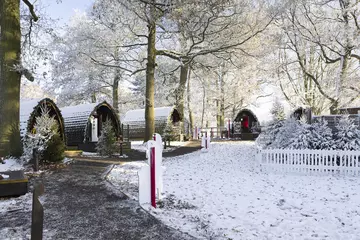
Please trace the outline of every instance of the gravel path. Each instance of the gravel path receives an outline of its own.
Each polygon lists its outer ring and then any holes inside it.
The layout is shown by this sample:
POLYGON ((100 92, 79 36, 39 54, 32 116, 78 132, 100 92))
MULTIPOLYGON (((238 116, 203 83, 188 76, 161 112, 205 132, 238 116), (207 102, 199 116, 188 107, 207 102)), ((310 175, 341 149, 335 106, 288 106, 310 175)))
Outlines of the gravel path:
MULTIPOLYGON (((121 189, 116 193, 109 188, 109 183, 104 180, 104 176, 110 165, 102 163, 79 162, 72 163, 66 168, 57 170, 46 174, 35 180, 44 182, 45 188, 45 193, 42 199, 45 211, 44 230, 44 239, 125 239, 129 240, 134 239, 192 239, 191 237, 168 227, 146 212, 135 201, 128 199, 125 195, 121 193, 121 189)), ((0 229, 5 228, 9 228, 14 230, 21 229, 24 233, 21 239, 27 239, 30 233, 31 214, 30 207, 20 211, 10 212, 0 214, 0 229)))

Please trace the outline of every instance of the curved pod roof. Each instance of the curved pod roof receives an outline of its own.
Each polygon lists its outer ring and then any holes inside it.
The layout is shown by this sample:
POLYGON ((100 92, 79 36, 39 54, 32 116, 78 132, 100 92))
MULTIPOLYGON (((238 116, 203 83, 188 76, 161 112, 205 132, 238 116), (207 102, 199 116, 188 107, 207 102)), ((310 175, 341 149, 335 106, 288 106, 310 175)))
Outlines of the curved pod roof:
POLYGON ((87 131, 89 126, 89 120, 91 116, 98 115, 102 117, 102 121, 106 121, 106 118, 110 118, 113 123, 117 135, 121 135, 120 122, 118 116, 112 106, 105 101, 104 102, 98 103, 83 104, 61 108, 61 111, 64 118, 65 128, 65 133, 67 137, 67 145, 73 146, 76 145, 81 144, 87 141, 90 133, 87 131))
POLYGON ((27 132, 31 132, 36 122, 36 117, 41 116, 41 107, 46 107, 49 111, 50 116, 54 116, 55 120, 59 123, 59 132, 63 140, 65 140, 64 127, 64 120, 62 115, 59 109, 53 100, 47 98, 42 99, 22 100, 20 103, 20 133, 23 138, 27 132))

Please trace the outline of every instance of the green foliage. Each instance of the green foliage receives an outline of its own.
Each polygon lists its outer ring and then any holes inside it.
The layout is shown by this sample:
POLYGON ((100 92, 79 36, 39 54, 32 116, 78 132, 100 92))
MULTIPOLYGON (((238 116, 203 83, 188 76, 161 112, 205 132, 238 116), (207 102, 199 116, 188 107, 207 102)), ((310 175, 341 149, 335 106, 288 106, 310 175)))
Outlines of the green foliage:
POLYGON ((65 149, 65 145, 59 133, 54 134, 52 137, 47 143, 47 147, 45 151, 43 153, 43 159, 44 163, 50 163, 59 162, 63 160, 65 156, 64 153, 65 149))
POLYGON ((41 108, 41 115, 36 117, 36 121, 34 127, 31 132, 27 133, 23 141, 24 148, 23 159, 29 161, 32 157, 33 149, 37 149, 42 156, 42 161, 45 163, 54 162, 58 162, 64 159, 65 144, 59 132, 59 127, 57 122, 54 117, 55 116, 50 116, 49 111, 46 107, 41 108))
POLYGON ((11 129, 10 133, 8 137, 9 141, 9 155, 15 157, 20 157, 23 153, 22 145, 21 144, 20 129, 18 124, 13 123, 11 127, 11 129))
POLYGON ((116 151, 118 147, 115 146, 116 138, 115 132, 111 121, 107 120, 103 123, 103 127, 98 141, 96 147, 96 149, 99 154, 103 156, 109 156, 113 155, 116 151))
POLYGON ((174 139, 176 134, 173 123, 170 121, 168 121, 168 122, 165 128, 164 127, 164 131, 161 138, 166 139, 166 141, 172 141, 176 140, 174 139))

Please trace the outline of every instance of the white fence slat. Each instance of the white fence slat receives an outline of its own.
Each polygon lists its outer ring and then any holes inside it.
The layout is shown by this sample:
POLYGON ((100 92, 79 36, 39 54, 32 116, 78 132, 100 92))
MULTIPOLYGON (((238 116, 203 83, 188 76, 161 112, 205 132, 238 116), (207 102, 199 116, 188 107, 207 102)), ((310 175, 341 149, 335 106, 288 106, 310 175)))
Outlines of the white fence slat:
POLYGON ((261 168, 274 170, 280 172, 293 171, 312 174, 317 173, 321 174, 325 173, 329 174, 338 173, 351 176, 358 176, 360 173, 360 151, 348 151, 326 150, 314 150, 304 149, 300 150, 286 149, 265 149, 258 151, 258 155, 256 158, 261 168))

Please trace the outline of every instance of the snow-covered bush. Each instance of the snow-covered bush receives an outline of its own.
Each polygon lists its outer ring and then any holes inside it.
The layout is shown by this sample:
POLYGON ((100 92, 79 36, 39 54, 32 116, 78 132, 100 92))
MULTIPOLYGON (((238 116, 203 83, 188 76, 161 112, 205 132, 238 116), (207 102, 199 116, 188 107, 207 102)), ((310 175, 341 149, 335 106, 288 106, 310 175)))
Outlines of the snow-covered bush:
POLYGON ((113 155, 116 151, 116 149, 117 149, 115 145, 116 141, 115 130, 114 132, 113 126, 110 120, 106 120, 103 125, 102 131, 97 143, 96 148, 97 151, 100 155, 105 156, 109 156, 113 155))
MULTIPOLYGON (((25 161, 29 161, 32 157, 33 149, 37 149, 41 155, 46 150, 48 146, 48 142, 51 140, 54 135, 58 134, 59 128, 57 122, 54 118, 49 115, 49 111, 45 108, 41 108, 41 115, 36 118, 34 127, 32 132, 26 134, 23 140, 23 157, 22 157, 25 161)), ((57 152, 53 154, 58 154, 57 152)))
POLYGON ((281 129, 284 123, 284 121, 273 121, 269 123, 262 129, 261 133, 256 140, 256 145, 261 148, 269 148, 271 144, 275 141, 276 137, 281 129))
POLYGON ((334 137, 335 141, 335 145, 336 149, 347 150, 360 150, 360 131, 356 125, 354 123, 354 119, 350 119, 348 115, 344 115, 339 121, 336 126, 337 131, 336 132, 334 137))
POLYGON ((328 150, 335 149, 335 143, 333 138, 333 134, 331 129, 328 125, 328 122, 325 120, 321 120, 312 124, 314 133, 313 136, 313 149, 319 149, 317 150, 326 149, 328 150))
POLYGON ((264 131, 260 135, 256 142, 259 147, 264 148, 279 148, 302 149, 334 149, 334 143, 333 136, 331 130, 328 126, 327 122, 323 120, 312 124, 308 124, 302 118, 300 121, 293 118, 290 118, 284 121, 278 121, 266 127, 264 131))
POLYGON ((269 146, 272 148, 287 148, 292 144, 294 139, 299 132, 301 127, 301 123, 297 120, 293 118, 289 118, 285 120, 284 119, 283 125, 277 130, 277 134, 275 135, 274 140, 269 146))

